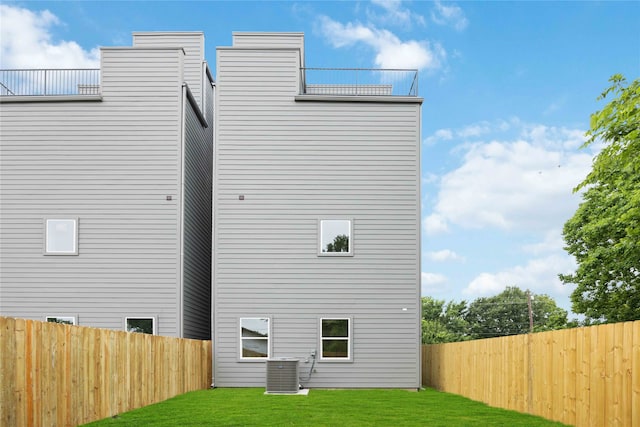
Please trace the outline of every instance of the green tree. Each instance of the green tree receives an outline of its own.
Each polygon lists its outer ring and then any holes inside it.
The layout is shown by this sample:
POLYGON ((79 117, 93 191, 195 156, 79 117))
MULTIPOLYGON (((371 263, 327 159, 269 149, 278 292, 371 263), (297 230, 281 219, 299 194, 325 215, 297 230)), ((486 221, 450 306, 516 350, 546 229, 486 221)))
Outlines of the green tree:
POLYGON ((341 235, 337 235, 334 239, 333 243, 327 244, 327 252, 349 252, 349 236, 342 234, 341 235))
POLYGON ((440 321, 444 308, 445 300, 438 300, 432 297, 426 296, 428 297, 422 297, 422 319, 427 320, 440 321))
POLYGON ((467 306, 467 302, 463 300, 460 302, 449 301, 444 309, 442 319, 447 328, 454 336, 456 341, 465 340, 469 339, 469 325, 465 318, 468 307, 467 306))
POLYGON ((446 304, 444 300, 438 300, 431 297, 422 297, 422 342, 426 344, 450 342, 460 341, 468 339, 468 326, 464 318, 464 313, 466 310, 466 302, 464 301, 457 303, 452 301, 446 304))
POLYGON ((598 99, 603 100, 610 96, 615 96, 604 108, 591 116, 591 125, 584 147, 600 142, 607 144, 594 160, 592 170, 574 191, 585 190, 582 196, 583 200, 572 218, 565 223, 563 233, 567 251, 576 258, 577 268, 574 273, 559 276, 564 283, 577 285, 571 296, 573 312, 585 314, 587 322, 596 321, 614 322, 640 319, 640 80, 636 79, 629 85, 621 74, 610 78, 611 86, 602 93, 598 99))
MULTIPOLYGON (((517 287, 507 287, 503 292, 493 297, 479 298, 470 303, 464 319, 469 323, 469 332, 474 339, 527 333, 530 329, 527 293, 517 287)), ((547 295, 532 295, 532 308, 534 331, 540 331, 564 328, 568 326, 567 317, 567 311, 557 306, 554 300, 547 295)))

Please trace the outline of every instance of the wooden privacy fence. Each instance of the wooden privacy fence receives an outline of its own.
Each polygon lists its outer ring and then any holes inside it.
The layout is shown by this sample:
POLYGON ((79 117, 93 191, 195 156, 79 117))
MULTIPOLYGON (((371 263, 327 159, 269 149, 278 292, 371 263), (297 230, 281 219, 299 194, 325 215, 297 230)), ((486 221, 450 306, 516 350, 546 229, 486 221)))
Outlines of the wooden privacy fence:
POLYGON ((444 344, 426 345, 422 346, 422 384, 444 391, 457 394, 498 407, 529 413, 575 426, 621 426, 640 427, 640 321, 636 321, 539 333, 444 344))
POLYGON ((211 383, 211 341, 201 341, 42 322, 31 320, 0 317, 0 425, 8 427, 37 426, 73 426, 108 417, 133 409, 164 400, 189 391, 208 388, 211 383))

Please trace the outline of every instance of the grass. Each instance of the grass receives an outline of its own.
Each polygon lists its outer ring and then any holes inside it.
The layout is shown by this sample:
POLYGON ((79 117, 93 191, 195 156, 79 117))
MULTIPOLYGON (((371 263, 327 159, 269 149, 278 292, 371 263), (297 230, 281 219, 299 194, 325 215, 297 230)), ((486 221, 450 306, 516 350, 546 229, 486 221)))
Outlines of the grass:
POLYGON ((113 426, 329 426, 439 426, 445 427, 466 426, 506 426, 511 427, 560 426, 564 425, 529 415, 491 407, 459 396, 428 389, 420 392, 401 390, 311 390, 308 396, 292 395, 264 395, 264 388, 230 389, 231 388, 196 391, 178 396, 163 402, 128 412, 115 417, 87 424, 92 427, 113 426))

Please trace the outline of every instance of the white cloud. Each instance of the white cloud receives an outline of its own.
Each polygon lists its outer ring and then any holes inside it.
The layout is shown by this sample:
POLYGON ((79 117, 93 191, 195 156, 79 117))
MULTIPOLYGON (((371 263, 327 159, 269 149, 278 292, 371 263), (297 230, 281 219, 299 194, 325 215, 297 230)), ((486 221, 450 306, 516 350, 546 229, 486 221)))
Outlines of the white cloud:
POLYGON ((423 272, 421 274, 421 295, 426 296, 424 295, 436 294, 441 293, 444 289, 443 284, 447 282, 447 278, 443 275, 435 273, 423 272))
POLYGON ((99 49, 95 48, 89 51, 85 50, 74 41, 54 41, 51 33, 54 26, 62 24, 57 17, 47 10, 35 12, 23 8, 5 5, 0 5, 0 20, 2 24, 0 28, 0 67, 5 68, 95 68, 99 67, 99 49))
POLYGON ((466 295, 470 295, 475 298, 485 296, 491 296, 499 293, 508 286, 513 285, 513 283, 505 283, 500 274, 491 274, 482 272, 476 277, 471 282, 462 292, 466 295))
POLYGON ((460 261, 465 259, 453 251, 448 249, 443 249, 445 250, 426 252, 426 257, 433 261, 437 262, 454 261, 460 261))
POLYGON ((438 175, 431 173, 427 173, 422 176, 422 184, 426 185, 434 183, 438 181, 439 179, 438 175))
POLYGON ((423 229, 427 235, 431 235, 440 234, 449 231, 449 226, 448 228, 447 221, 441 215, 433 214, 428 216, 423 219, 423 229))
POLYGON ((562 253, 563 249, 565 245, 560 227, 554 228, 546 232, 542 241, 524 245, 522 248, 524 252, 537 256, 550 253, 562 253))
POLYGON ((559 148, 567 150, 572 150, 580 147, 585 142, 585 134, 583 130, 543 126, 545 125, 536 124, 534 125, 524 125, 522 133, 523 137, 531 141, 532 144, 549 148, 559 148), (558 142, 563 144, 559 147, 558 142))
POLYGON ((482 121, 470 124, 455 130, 455 136, 462 139, 476 138, 495 132, 505 132, 513 128, 521 128, 523 125, 518 118, 512 118, 508 120, 500 120, 492 122, 486 121, 482 121))
POLYGON ((469 125, 457 131, 456 135, 463 138, 476 137, 489 133, 492 129, 492 128, 489 122, 482 122, 470 125, 469 125))
POLYGON ((319 21, 320 29, 322 33, 334 47, 339 48, 350 46, 360 43, 368 46, 374 50, 375 54, 374 64, 381 68, 415 68, 423 70, 433 70, 441 68, 446 58, 446 52, 440 44, 414 40, 402 41, 393 33, 385 29, 378 29, 373 26, 367 26, 357 23, 351 23, 343 24, 325 16, 320 16, 319 21))
POLYGON ((441 284, 445 282, 446 282, 446 277, 440 274, 424 272, 422 272, 421 276, 422 282, 423 284, 430 285, 441 284))
POLYGON ((519 139, 505 141, 478 142, 465 147, 462 165, 441 178, 439 192, 431 214, 426 217, 423 224, 426 232, 432 234, 448 230, 448 224, 454 224, 467 228, 489 228, 545 231, 559 227, 571 216, 578 204, 580 198, 571 191, 586 175, 591 168, 592 154, 574 149, 583 139, 583 130, 547 127, 542 125, 521 125, 522 131, 519 139))
POLYGON ((475 277, 463 291, 464 294, 474 298, 498 294, 508 286, 516 286, 522 289, 529 289, 535 293, 549 294, 557 301, 561 299, 566 300, 572 289, 562 284, 558 277, 558 273, 566 273, 574 271, 575 264, 572 258, 567 254, 557 253, 545 257, 532 259, 525 264, 512 267, 496 273, 482 273, 475 277))
POLYGON ((434 8, 431 14, 432 21, 440 25, 447 25, 451 26, 458 31, 464 30, 468 24, 468 20, 461 8, 453 4, 446 6, 438 0, 434 1, 434 8))
POLYGON ((424 143, 428 145, 432 145, 440 141, 445 141, 453 139, 453 132, 449 129, 439 129, 433 134, 426 138, 425 137, 424 143))
POLYGON ((385 13, 382 15, 368 9, 367 15, 371 20, 379 22, 397 25, 411 26, 413 20, 421 25, 425 24, 424 17, 411 11, 407 8, 403 7, 401 0, 372 0, 371 3, 383 9, 385 13))

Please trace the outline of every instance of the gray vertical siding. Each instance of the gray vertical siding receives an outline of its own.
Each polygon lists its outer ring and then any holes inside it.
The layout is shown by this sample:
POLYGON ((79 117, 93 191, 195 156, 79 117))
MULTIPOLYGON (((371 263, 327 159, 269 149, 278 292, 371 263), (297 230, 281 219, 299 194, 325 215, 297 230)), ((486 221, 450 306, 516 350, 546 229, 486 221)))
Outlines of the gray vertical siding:
POLYGON ((183 336, 187 338, 210 339, 211 335, 211 253, 212 231, 212 186, 213 130, 212 88, 209 83, 208 103, 205 104, 211 107, 203 114, 208 123, 203 124, 196 113, 197 106, 185 99, 184 111, 185 117, 184 166, 184 223, 183 300, 183 311, 184 315, 183 336))
POLYGON ((200 32, 165 32, 161 33, 153 32, 133 32, 133 43, 134 47, 152 48, 181 48, 185 51, 184 64, 184 80, 189 86, 199 106, 202 108, 203 90, 209 90, 204 87, 203 82, 207 79, 203 74, 202 64, 204 60, 204 34, 200 32))
POLYGON ((157 331, 164 335, 179 335, 178 302, 179 259, 180 143, 180 116, 183 52, 179 49, 149 49, 109 48, 102 51, 102 102, 47 102, 3 103, 0 109, 2 140, 0 147, 0 315, 42 319, 49 314, 79 316, 80 325, 122 329, 125 316, 157 316, 157 331), (79 217, 79 254, 75 256, 43 256, 43 218, 52 217, 79 217))
MULTIPOLYGON (((350 317, 353 322, 353 362, 318 363, 308 387, 419 387, 419 103, 349 102, 297 102, 300 57, 298 49, 219 48, 217 54, 217 117, 215 191, 214 313, 215 317, 215 386, 261 386, 265 380, 265 363, 238 362, 238 318, 269 316, 272 320, 272 357, 307 357, 312 349, 319 349, 319 317, 350 317), (324 217, 354 219, 354 257, 317 257, 318 220, 324 217)), ((301 373, 305 375, 311 364, 302 362, 301 373)))

